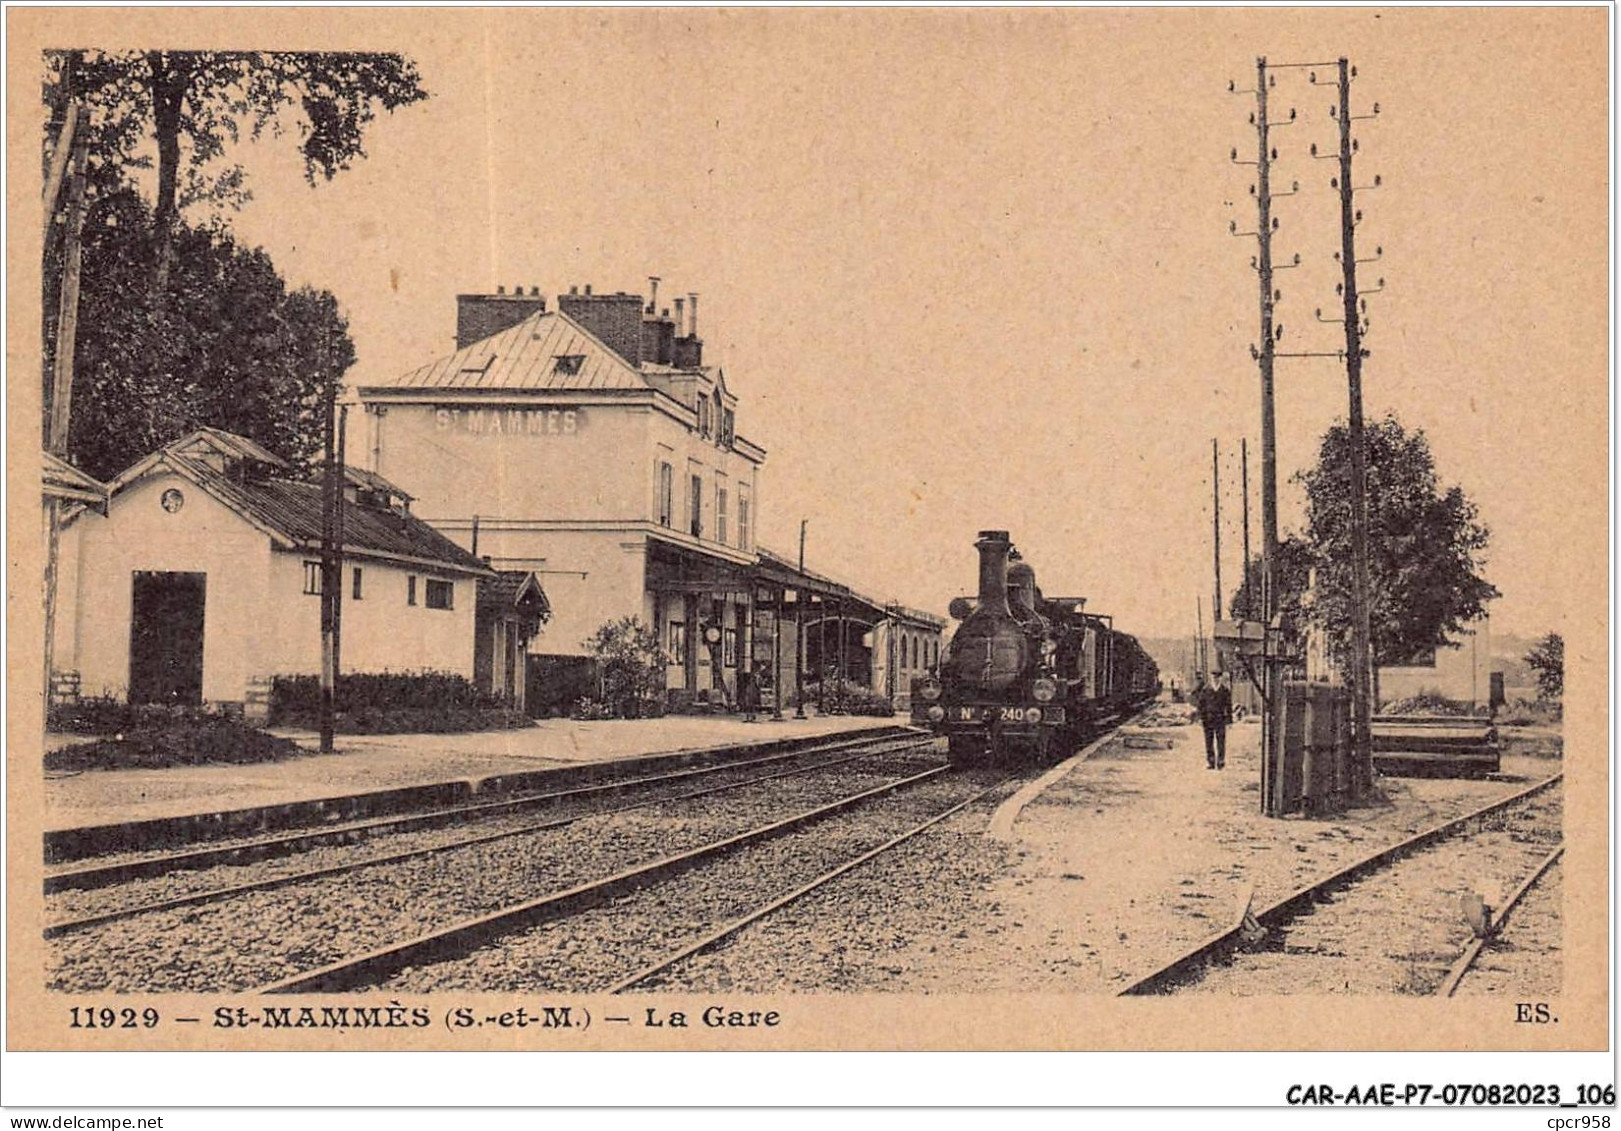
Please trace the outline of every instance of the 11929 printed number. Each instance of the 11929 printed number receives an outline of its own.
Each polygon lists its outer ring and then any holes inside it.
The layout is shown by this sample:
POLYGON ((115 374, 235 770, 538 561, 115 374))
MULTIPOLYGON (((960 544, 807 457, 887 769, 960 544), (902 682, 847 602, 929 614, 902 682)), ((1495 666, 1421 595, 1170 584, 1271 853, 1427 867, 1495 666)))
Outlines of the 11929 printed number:
POLYGON ((138 1010, 132 1007, 104 1007, 70 1007, 70 1029, 120 1029, 155 1028, 161 1019, 159 1013, 153 1006, 138 1010))

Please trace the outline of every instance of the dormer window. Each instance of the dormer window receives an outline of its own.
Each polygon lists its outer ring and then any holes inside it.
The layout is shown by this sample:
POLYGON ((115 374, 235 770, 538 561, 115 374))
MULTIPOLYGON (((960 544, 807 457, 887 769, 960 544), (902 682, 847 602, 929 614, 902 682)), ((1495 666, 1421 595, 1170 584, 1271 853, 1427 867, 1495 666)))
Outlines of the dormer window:
POLYGON ((711 434, 711 406, 708 397, 700 394, 697 406, 697 412, 698 430, 701 436, 708 438, 711 434))
POLYGON ((731 448, 735 441, 735 414, 733 410, 723 408, 721 416, 720 443, 723 447, 731 448))
POLYGON ((713 426, 717 442, 724 446, 726 442, 724 423, 726 415, 720 391, 716 390, 713 397, 713 426))
POLYGON ((579 374, 585 359, 585 355, 555 355, 554 362, 554 374, 570 376, 579 374))

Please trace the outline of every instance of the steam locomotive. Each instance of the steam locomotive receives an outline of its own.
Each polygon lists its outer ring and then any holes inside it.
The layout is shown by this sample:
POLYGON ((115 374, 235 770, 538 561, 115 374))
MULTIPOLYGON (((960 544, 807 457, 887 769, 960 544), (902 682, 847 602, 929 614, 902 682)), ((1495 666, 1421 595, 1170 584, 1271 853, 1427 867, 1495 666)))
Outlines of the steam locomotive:
POLYGON ((912 721, 947 737, 952 765, 1049 763, 1067 756, 1099 721, 1152 698, 1159 690, 1158 667, 1132 636, 1114 630, 1112 618, 1084 612, 1085 598, 1047 598, 1037 589, 1034 569, 1019 558, 1006 531, 982 531, 975 544, 980 557, 978 599, 953 601, 950 612, 960 623, 937 671, 912 681, 912 721))

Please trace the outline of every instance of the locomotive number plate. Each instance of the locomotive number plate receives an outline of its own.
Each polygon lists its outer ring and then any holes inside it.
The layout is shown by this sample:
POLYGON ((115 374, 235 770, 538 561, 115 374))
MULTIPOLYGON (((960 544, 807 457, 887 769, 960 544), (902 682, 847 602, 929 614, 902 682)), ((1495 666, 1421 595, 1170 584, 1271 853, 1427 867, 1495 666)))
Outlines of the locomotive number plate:
POLYGON ((970 706, 958 706, 956 717, 958 721, 970 722, 986 720, 994 716, 1009 722, 1024 722, 1023 708, 1015 706, 1006 706, 985 708, 970 706))

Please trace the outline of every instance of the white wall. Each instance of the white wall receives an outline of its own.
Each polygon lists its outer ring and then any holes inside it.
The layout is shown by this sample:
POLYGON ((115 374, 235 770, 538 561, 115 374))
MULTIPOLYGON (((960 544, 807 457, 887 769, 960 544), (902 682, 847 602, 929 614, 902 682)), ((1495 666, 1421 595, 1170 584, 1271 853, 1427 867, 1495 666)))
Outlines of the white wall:
POLYGON ((203 697, 207 700, 243 700, 245 684, 258 655, 270 643, 277 617, 266 614, 262 598, 269 586, 271 551, 269 538, 182 477, 162 474, 137 484, 113 499, 109 518, 86 511, 68 528, 63 544, 70 548, 72 584, 60 586, 55 661, 59 670, 79 670, 82 695, 127 697, 129 682, 131 612, 134 572, 143 570, 205 573, 203 697), (159 500, 168 488, 180 489, 186 502, 176 514, 163 510, 159 500))
MULTIPOLYGON (((347 672, 444 670, 472 678, 476 605, 476 580, 359 559, 346 559, 342 573, 341 670, 347 672), (452 610, 428 609, 425 580, 430 576, 454 582, 452 610), (417 575, 417 605, 407 604, 407 576, 417 575), (362 571, 362 599, 353 599, 352 576, 357 565, 362 571)), ((276 553, 270 566, 267 609, 274 610, 274 628, 254 674, 317 674, 320 669, 320 596, 304 593, 304 561, 319 561, 318 554, 276 553)))
MULTIPOLYGON (((203 698, 210 702, 243 700, 249 679, 277 674, 316 673, 320 667, 320 598, 304 593, 303 563, 319 555, 274 550, 269 536, 180 476, 163 475, 141 482, 114 498, 109 517, 84 512, 64 533, 55 661, 59 671, 79 670, 83 695, 124 697, 128 695, 133 574, 138 571, 196 572, 205 574, 203 698), (186 501, 177 513, 165 512, 158 500, 171 487, 181 491, 186 501)), ((360 559, 346 563, 343 576, 343 671, 446 670, 472 677, 476 581, 457 577, 453 611, 427 609, 424 582, 418 581, 418 606, 406 605, 406 569, 360 559), (363 569, 363 599, 352 600, 352 568, 363 569)))
POLYGON ((651 517, 644 469, 636 454, 645 450, 650 408, 614 405, 552 406, 535 400, 521 405, 387 405, 382 416, 373 418, 376 439, 366 465, 416 497, 411 510, 432 524, 444 519, 467 521, 474 517, 524 519, 544 518, 573 521, 651 517), (540 421, 558 431, 530 431, 540 421), (497 417, 503 422, 500 432, 493 429, 497 417))
POLYGON ((1489 618, 1474 623, 1454 640, 1458 647, 1437 648, 1434 666, 1380 667, 1378 689, 1381 701, 1386 703, 1416 695, 1422 692, 1437 692, 1447 698, 1484 706, 1489 702, 1491 657, 1489 618))

